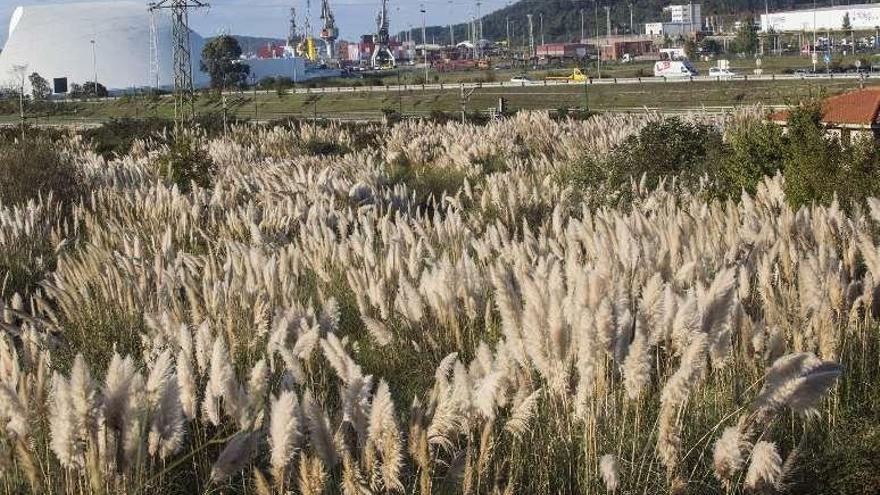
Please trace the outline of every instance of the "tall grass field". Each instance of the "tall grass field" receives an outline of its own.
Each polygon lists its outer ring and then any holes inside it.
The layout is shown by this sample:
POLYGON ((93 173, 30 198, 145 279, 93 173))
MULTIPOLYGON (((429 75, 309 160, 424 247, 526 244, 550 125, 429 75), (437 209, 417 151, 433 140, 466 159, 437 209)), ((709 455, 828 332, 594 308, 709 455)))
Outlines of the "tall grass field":
POLYGON ((788 153, 796 140, 764 126, 760 108, 724 117, 694 115, 669 123, 656 115, 610 114, 579 119, 524 113, 484 125, 413 120, 386 124, 231 125, 224 131, 153 132, 109 150, 87 134, 59 130, 48 136, 3 135, 0 178, 0 493, 29 494, 673 494, 879 493, 880 477, 880 204, 871 191, 844 197, 840 178, 827 195, 796 162, 836 147, 835 163, 872 160, 870 145, 854 148, 825 138, 808 154, 788 153), (744 178, 742 146, 776 157, 779 165, 744 178))

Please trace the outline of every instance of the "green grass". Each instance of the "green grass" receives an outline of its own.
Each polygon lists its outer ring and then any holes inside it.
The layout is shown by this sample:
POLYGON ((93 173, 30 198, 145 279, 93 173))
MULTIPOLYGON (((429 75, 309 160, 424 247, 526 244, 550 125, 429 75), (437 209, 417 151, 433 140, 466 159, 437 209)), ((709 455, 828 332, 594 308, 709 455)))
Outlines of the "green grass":
MULTIPOLYGON (((837 94, 858 88, 858 81, 850 79, 830 80, 808 80, 665 83, 656 82, 620 85, 588 85, 586 95, 582 84, 476 89, 465 106, 468 112, 484 112, 496 106, 498 98, 506 98, 510 110, 529 110, 589 107, 594 110, 638 109, 644 107, 655 109, 688 109, 706 107, 760 104, 771 105, 786 105, 810 96, 837 94)), ((289 117, 312 118, 378 118, 383 109, 399 110, 404 114, 426 115, 433 111, 460 112, 462 108, 459 89, 423 91, 417 89, 395 92, 305 94, 243 93, 225 98, 227 115, 246 119, 269 120, 289 117)), ((160 99, 132 98, 103 101, 60 103, 62 107, 51 115, 29 115, 28 120, 30 124, 95 124, 115 118, 173 118, 173 101, 169 96, 160 99)), ((198 114, 223 114, 223 102, 218 98, 201 95, 195 105, 198 114)), ((0 124, 14 124, 19 122, 18 114, 0 114, 0 124)))

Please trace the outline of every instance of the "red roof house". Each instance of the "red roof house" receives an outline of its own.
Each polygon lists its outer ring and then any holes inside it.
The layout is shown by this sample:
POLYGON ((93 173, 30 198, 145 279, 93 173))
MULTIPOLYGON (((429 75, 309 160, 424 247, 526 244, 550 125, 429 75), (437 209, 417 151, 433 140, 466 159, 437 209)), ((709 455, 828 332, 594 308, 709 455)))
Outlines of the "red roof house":
MULTIPOLYGON (((825 99, 822 103, 822 116, 821 120, 830 133, 838 135, 847 140, 854 134, 880 136, 880 87, 875 87, 853 91, 825 99)), ((770 115, 772 120, 786 126, 789 113, 786 109, 770 115)))

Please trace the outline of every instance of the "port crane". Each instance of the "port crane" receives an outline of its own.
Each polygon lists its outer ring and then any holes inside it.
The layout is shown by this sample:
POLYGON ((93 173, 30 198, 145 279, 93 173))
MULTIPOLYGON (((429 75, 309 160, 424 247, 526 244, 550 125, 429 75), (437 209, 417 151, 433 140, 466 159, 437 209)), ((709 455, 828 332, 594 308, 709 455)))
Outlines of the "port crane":
POLYGON ((373 68, 380 69, 387 69, 394 68, 396 64, 396 60, 389 46, 390 42, 388 10, 388 0, 382 0, 382 5, 377 17, 377 33, 373 36, 374 45, 374 49, 371 60, 373 68))
POLYGON ((322 0, 322 7, 320 19, 323 21, 323 27, 320 33, 320 37, 325 43, 327 59, 335 59, 335 43, 339 36, 339 30, 335 22, 335 18, 330 6, 329 0, 322 0))
POLYGON ((314 39, 312 35, 311 20, 311 0, 306 0, 306 13, 303 30, 303 35, 300 42, 297 46, 297 54, 306 58, 311 61, 317 61, 317 52, 314 39))

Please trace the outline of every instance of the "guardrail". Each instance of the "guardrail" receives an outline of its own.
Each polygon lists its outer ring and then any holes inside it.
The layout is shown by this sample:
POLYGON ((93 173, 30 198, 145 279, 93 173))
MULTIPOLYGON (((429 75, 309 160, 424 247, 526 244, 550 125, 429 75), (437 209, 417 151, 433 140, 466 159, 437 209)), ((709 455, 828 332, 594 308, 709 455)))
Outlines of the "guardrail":
POLYGON ((522 82, 505 82, 447 83, 408 85, 359 86, 314 88, 292 88, 281 92, 287 94, 365 93, 382 93, 404 91, 436 91, 470 89, 565 86, 602 85, 617 85, 659 83, 720 82, 740 81, 745 82, 811 80, 839 80, 880 79, 880 74, 836 74, 830 73, 805 75, 787 74, 750 75, 718 76, 650 77, 615 78, 592 78, 585 81, 550 80, 534 81, 530 83, 522 82))

